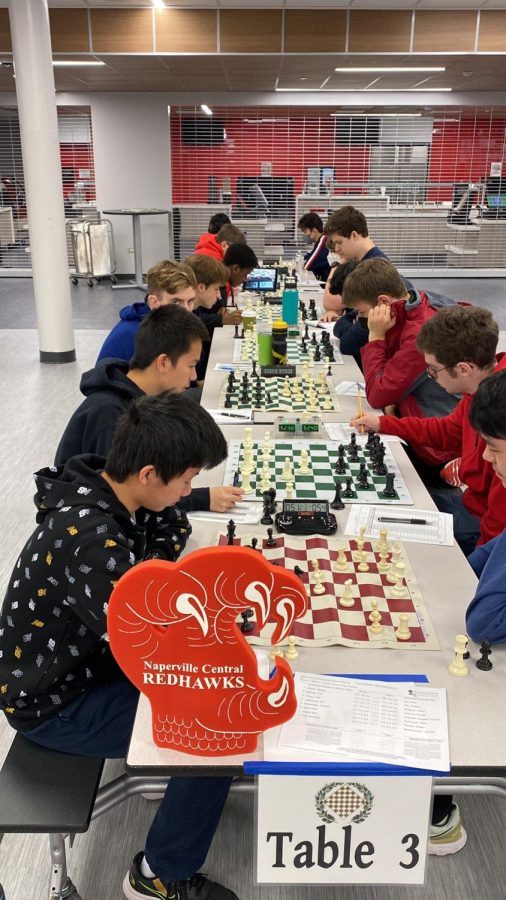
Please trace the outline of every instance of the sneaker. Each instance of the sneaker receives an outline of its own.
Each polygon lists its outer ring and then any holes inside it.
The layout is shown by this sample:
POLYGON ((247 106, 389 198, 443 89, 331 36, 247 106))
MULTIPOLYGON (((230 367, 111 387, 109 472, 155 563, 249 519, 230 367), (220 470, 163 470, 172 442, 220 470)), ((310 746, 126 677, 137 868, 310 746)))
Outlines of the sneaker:
POLYGON ((123 892, 127 900, 143 900, 147 898, 159 900, 238 900, 237 895, 230 890, 198 873, 183 881, 163 883, 156 877, 152 879, 142 875, 140 867, 143 857, 143 850, 135 856, 130 870, 125 877, 123 884, 123 892))
POLYGON ((465 846, 467 839, 467 834, 461 823, 461 819, 459 809, 456 804, 452 804, 452 808, 449 814, 438 824, 431 824, 429 833, 428 852, 429 854, 442 856, 455 853, 459 851, 465 846))

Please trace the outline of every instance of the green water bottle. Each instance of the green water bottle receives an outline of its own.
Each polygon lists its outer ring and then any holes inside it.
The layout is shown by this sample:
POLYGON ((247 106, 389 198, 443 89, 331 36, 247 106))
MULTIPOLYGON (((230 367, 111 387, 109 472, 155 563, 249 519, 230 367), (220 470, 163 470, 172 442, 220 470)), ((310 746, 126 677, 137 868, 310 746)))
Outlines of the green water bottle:
POLYGON ((270 326, 266 323, 259 323, 257 327, 258 362, 260 366, 268 365, 272 365, 273 361, 272 352, 272 332, 270 326))

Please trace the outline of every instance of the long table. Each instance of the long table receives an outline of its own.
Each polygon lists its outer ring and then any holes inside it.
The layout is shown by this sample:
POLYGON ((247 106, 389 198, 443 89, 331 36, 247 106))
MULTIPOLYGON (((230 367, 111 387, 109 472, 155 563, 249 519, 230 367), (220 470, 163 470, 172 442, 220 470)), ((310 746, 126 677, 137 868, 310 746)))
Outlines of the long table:
MULTIPOLYGON (((501 737, 506 716, 506 693, 503 688, 506 671, 506 648, 494 646, 492 672, 482 672, 473 665, 479 654, 477 646, 470 645, 472 659, 468 660, 469 674, 464 679, 449 675, 448 667, 454 656, 455 634, 465 632, 465 611, 475 592, 476 577, 457 545, 450 547, 406 542, 406 551, 427 607, 441 647, 439 651, 403 651, 335 646, 321 648, 299 647, 299 658, 292 664, 295 671, 316 672, 427 674, 431 686, 446 688, 448 697, 451 773, 449 777, 435 779, 435 792, 440 793, 451 788, 455 793, 488 792, 506 797, 506 749, 501 737)), ((180 773, 241 775, 246 760, 263 758, 262 738, 255 753, 248 756, 203 758, 157 747, 151 740, 151 716, 148 700, 141 696, 127 761, 128 772, 150 780, 180 773)), ((215 333, 202 402, 210 408, 215 408, 220 382, 226 373, 213 371, 217 361, 230 362, 233 330, 224 328, 215 333)), ((392 450, 412 497, 415 508, 435 509, 431 499, 400 444, 393 443, 392 450)), ((193 521, 193 531, 185 552, 215 543, 220 524, 197 520, 193 521)), ((357 380, 361 374, 351 358, 344 366, 335 366, 334 381, 357 380)), ((195 486, 223 484, 224 464, 211 471, 202 473, 195 481, 195 486)), ((342 413, 333 421, 347 421, 356 409, 356 398, 342 398, 342 413)), ((243 426, 227 425, 222 428, 228 440, 243 437, 243 426)), ((265 535, 265 526, 237 525, 237 534, 253 532, 259 536, 265 535)), ((339 528, 337 538, 343 534, 349 511, 349 506, 336 514, 339 528)), ((253 425, 253 440, 262 440, 265 426, 253 425)))

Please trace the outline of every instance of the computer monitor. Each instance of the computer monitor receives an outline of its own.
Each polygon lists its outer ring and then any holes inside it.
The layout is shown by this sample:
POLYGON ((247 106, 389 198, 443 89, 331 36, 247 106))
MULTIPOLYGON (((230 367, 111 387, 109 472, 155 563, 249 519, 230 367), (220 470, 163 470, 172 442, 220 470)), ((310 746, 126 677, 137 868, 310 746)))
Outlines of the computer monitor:
POLYGON ((262 292, 275 292, 277 287, 277 268, 266 268, 262 267, 253 269, 248 276, 243 286, 243 291, 262 292))
POLYGON ((487 193, 486 201, 488 209, 494 210, 492 209, 506 208, 506 194, 493 194, 487 193))

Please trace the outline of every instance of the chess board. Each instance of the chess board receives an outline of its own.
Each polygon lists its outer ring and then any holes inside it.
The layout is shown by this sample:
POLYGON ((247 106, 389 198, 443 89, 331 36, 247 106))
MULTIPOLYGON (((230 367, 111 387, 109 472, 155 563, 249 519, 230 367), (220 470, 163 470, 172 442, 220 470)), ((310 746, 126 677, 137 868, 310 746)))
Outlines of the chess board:
POLYGON ((315 386, 317 393, 317 403, 314 409, 309 400, 309 382, 298 379, 301 390, 302 399, 297 400, 293 386, 293 379, 288 379, 288 384, 290 388, 290 396, 284 396, 285 384, 285 378, 259 376, 260 403, 256 402, 256 379, 248 375, 247 401, 242 400, 242 383, 243 373, 239 372, 232 386, 231 397, 231 406, 225 406, 228 384, 228 376, 224 380, 220 393, 218 404, 218 409, 250 409, 264 411, 297 412, 334 412, 340 410, 340 405, 334 393, 331 377, 324 377, 324 390, 320 391, 318 387, 317 379, 315 379, 315 386))
MULTIPOLYGON (((344 503, 413 505, 413 501, 389 445, 385 445, 384 461, 388 471, 394 473, 395 496, 391 498, 382 497, 387 477, 372 474, 369 453, 363 445, 358 447, 358 462, 349 462, 349 453, 345 448, 346 473, 335 475, 339 444, 331 441, 327 442, 306 440, 274 440, 272 444, 271 456, 269 460, 272 487, 276 489, 278 501, 286 498, 285 481, 281 475, 286 456, 290 459, 293 469, 293 499, 333 499, 335 494, 335 481, 337 477, 344 490, 347 476, 353 477, 353 497, 342 497, 344 503), (366 464, 370 488, 359 488, 356 483, 359 467, 362 462, 366 464), (305 475, 300 473, 299 463, 302 450, 308 450, 310 473, 305 475)), ((244 458, 244 446, 241 440, 233 439, 229 441, 229 451, 224 474, 224 484, 233 484, 235 472, 239 472, 244 458)), ((255 491, 247 494, 245 499, 262 500, 261 474, 264 461, 262 455, 262 442, 254 442, 252 456, 255 467, 249 479, 255 491)))
MULTIPOLYGON (((369 571, 359 572, 353 555, 357 548, 356 541, 336 537, 314 536, 303 538, 284 535, 275 535, 276 546, 267 547, 267 538, 259 538, 257 548, 268 561, 292 570, 296 564, 304 571, 300 577, 308 593, 309 605, 306 614, 294 623, 292 631, 298 645, 320 647, 336 644, 359 648, 415 650, 439 650, 440 646, 404 547, 401 543, 401 558, 406 567, 403 583, 407 590, 406 597, 397 597, 394 592, 395 585, 388 581, 387 575, 378 571, 379 556, 376 542, 366 541, 364 547, 369 571), (383 632, 377 634, 370 632, 371 599, 377 599, 383 632), (399 640, 395 633, 401 612, 409 615, 408 626, 412 636, 407 640, 399 640), (323 578, 324 594, 314 594, 315 581, 311 562, 317 558, 323 578), (341 607, 339 601, 346 581, 352 579, 353 607, 341 607), (342 547, 345 553, 347 570, 336 572, 332 568, 342 547)), ((253 618, 254 629, 246 636, 251 643, 263 646, 270 645, 275 623, 268 621, 260 633, 253 618)), ((234 545, 248 545, 256 535, 250 534, 234 538, 234 545)), ((227 545, 227 534, 219 533, 218 545, 227 545)))
MULTIPOLYGON (((288 364, 301 364, 305 362, 314 363, 315 346, 310 341, 306 341, 307 351, 303 353, 301 340, 296 338, 288 338, 287 343, 287 358, 288 364)), ((251 362, 255 359, 258 360, 258 346, 255 340, 251 341, 250 340, 234 340, 233 355, 233 362, 238 363, 251 362)), ((331 342, 334 352, 334 360, 332 364, 344 364, 343 358, 335 343, 331 342)), ((328 366, 328 359, 321 353, 322 345, 318 342, 321 356, 317 364, 328 366)))

